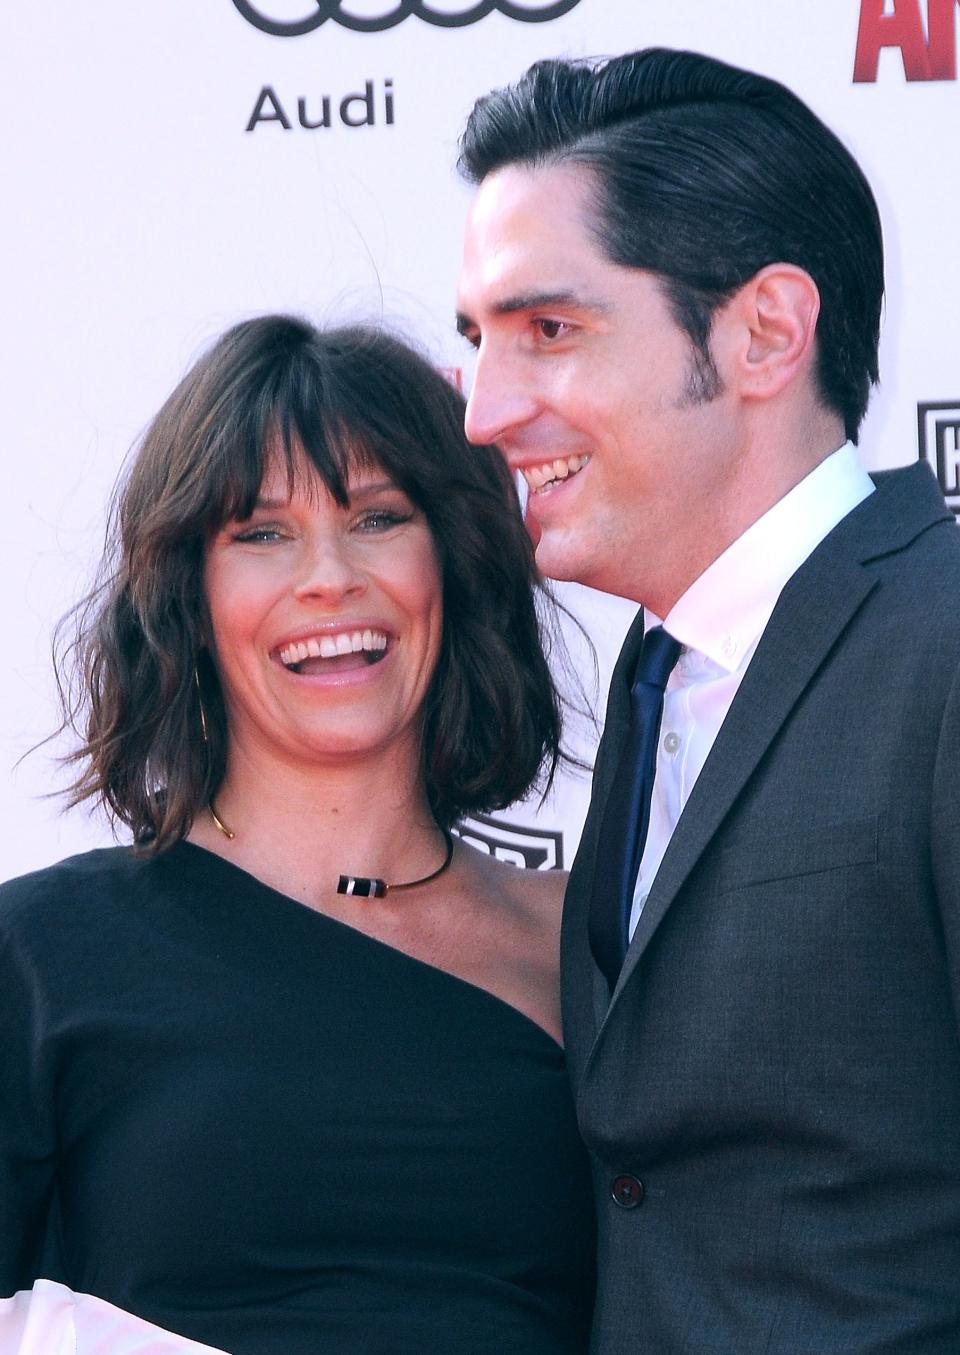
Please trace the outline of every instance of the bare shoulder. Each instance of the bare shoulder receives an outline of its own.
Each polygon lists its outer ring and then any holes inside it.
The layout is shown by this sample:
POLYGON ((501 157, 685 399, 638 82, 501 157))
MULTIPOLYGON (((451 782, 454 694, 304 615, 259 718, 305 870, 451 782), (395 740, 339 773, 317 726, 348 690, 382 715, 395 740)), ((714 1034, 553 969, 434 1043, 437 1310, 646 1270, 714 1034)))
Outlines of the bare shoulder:
POLYGON ((558 925, 568 876, 567 872, 554 870, 547 871, 522 869, 479 851, 464 842, 458 846, 458 857, 474 888, 490 897, 498 898, 517 912, 526 914, 548 925, 553 921, 558 925))
POLYGON ((501 862, 461 841, 457 846, 454 878, 460 894, 460 925, 466 919, 462 942, 469 957, 473 981, 489 989, 539 1023, 558 1042, 562 1041, 559 999, 559 950, 562 901, 566 877, 559 872, 526 870, 501 862))

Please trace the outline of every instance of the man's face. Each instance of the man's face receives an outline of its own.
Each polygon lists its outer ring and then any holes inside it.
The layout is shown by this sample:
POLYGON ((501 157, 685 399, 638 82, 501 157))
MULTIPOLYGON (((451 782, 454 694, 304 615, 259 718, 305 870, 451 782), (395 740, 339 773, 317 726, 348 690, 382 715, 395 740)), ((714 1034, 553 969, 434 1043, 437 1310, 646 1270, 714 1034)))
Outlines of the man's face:
POLYGON ((533 169, 509 166, 487 177, 477 193, 468 219, 458 301, 460 329, 479 351, 465 427, 472 442, 497 444, 530 488, 528 515, 541 571, 552 578, 577 581, 642 602, 662 613, 712 557, 705 540, 735 452, 732 410, 723 392, 707 403, 697 395, 696 364, 690 341, 674 320, 658 278, 643 270, 615 265, 605 258, 590 228, 593 210, 590 173, 572 165, 533 169))

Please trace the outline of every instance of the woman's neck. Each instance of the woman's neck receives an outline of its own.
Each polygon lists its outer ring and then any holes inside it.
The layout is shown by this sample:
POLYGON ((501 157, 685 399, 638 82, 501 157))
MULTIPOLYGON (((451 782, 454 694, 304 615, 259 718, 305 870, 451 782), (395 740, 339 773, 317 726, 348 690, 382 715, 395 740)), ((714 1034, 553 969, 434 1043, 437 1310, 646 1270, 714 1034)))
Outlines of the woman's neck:
POLYGON ((394 884, 426 875, 441 863, 444 840, 432 816, 419 770, 409 766, 410 756, 349 760, 321 767, 280 765, 234 748, 223 783, 213 799, 219 827, 209 810, 199 814, 189 835, 191 841, 225 858, 285 893, 320 906, 335 891, 339 874, 378 877, 394 884))

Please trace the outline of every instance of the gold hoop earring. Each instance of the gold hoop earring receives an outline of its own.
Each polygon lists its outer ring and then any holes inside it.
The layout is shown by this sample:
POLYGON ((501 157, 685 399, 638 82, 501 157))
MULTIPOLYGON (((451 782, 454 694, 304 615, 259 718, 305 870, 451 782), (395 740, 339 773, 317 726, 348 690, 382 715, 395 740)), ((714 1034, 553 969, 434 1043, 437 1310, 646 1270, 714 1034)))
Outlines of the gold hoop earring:
POLYGON ((209 744, 209 735, 207 722, 204 709, 198 669, 195 667, 194 672, 195 686, 196 686, 202 738, 205 744, 209 744))

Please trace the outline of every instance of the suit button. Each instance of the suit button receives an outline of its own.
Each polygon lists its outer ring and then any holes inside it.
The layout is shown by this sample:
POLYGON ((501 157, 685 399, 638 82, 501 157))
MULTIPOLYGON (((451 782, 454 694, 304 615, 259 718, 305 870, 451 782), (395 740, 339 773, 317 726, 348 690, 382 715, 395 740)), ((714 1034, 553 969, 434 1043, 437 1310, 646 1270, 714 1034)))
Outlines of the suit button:
POLYGON ((634 1209, 642 1202, 644 1191, 643 1183, 633 1175, 626 1174, 615 1177, 611 1183, 610 1194, 615 1204, 624 1209, 634 1209))

